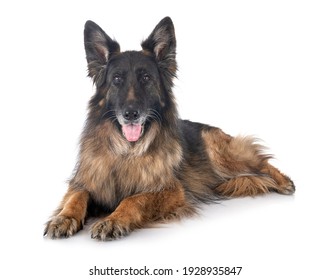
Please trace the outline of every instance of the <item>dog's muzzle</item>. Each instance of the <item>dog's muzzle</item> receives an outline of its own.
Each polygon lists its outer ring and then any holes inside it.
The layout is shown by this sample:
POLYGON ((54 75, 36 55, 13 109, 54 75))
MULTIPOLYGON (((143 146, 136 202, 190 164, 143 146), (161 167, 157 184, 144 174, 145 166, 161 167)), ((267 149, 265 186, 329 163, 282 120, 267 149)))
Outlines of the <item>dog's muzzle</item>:
POLYGON ((117 118, 121 126, 123 136, 125 137, 127 141, 131 142, 135 142, 139 140, 142 135, 144 130, 144 126, 145 118, 140 112, 139 110, 133 108, 128 107, 119 114, 117 114, 117 118))

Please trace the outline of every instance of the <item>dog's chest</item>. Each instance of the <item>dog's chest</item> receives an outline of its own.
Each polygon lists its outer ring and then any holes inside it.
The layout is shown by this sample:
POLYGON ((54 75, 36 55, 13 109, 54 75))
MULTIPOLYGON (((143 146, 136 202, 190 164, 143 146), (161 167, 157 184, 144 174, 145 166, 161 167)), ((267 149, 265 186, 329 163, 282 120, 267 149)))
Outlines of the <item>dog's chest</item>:
POLYGON ((172 179, 173 173, 173 163, 169 163, 164 159, 159 156, 147 156, 143 157, 121 158, 117 159, 110 169, 109 178, 112 184, 124 191, 136 193, 144 191, 154 191, 166 187, 167 182, 172 179))
POLYGON ((131 157, 118 157, 111 160, 107 160, 103 157, 99 157, 90 162, 88 172, 84 174, 86 177, 89 173, 89 178, 85 177, 89 183, 86 184, 90 192, 96 201, 104 205, 114 205, 124 198, 138 193, 159 191, 170 186, 167 186, 172 183, 174 179, 174 164, 176 163, 166 156, 154 155, 155 156, 131 157))

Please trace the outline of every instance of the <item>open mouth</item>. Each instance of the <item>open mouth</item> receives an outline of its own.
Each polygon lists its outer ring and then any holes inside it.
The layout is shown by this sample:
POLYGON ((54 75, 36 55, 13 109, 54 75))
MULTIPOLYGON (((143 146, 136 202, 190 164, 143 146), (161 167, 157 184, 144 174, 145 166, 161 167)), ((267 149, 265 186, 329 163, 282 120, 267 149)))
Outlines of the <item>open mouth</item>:
POLYGON ((122 127, 122 132, 124 137, 130 142, 135 142, 139 140, 143 133, 144 128, 143 124, 123 124, 122 127))

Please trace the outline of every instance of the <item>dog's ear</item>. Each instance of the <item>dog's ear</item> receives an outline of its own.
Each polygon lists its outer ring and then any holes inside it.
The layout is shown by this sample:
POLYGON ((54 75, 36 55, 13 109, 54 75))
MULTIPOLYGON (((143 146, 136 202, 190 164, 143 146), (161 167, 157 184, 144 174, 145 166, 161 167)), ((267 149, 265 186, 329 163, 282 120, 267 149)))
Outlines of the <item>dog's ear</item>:
POLYGON ((167 80, 172 84, 172 80, 176 75, 177 66, 176 59, 176 42, 174 26, 172 21, 170 17, 166 17, 161 20, 147 39, 143 41, 141 45, 143 50, 154 55, 158 63, 160 68, 165 72, 167 80))
POLYGON ((88 63, 88 71, 89 75, 97 85, 101 85, 104 79, 104 75, 107 63, 112 54, 120 52, 120 47, 118 43, 110 38, 97 24, 92 21, 87 21, 85 25, 84 34, 84 42, 86 54, 86 58, 88 63))

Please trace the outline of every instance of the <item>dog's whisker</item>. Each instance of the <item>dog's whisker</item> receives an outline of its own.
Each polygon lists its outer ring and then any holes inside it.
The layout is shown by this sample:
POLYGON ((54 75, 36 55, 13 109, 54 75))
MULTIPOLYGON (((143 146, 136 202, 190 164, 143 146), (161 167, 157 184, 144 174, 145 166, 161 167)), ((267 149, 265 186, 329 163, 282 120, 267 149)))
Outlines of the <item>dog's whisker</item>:
POLYGON ((105 116, 107 116, 107 118, 111 119, 114 118, 116 119, 116 115, 113 113, 117 112, 113 109, 109 109, 111 110, 106 110, 108 111, 104 112, 101 118, 103 119, 105 116), (109 114, 111 115, 108 116, 107 115, 109 114))
POLYGON ((146 116, 147 120, 148 118, 152 119, 156 121, 160 124, 162 123, 162 117, 159 112, 158 112, 154 109, 149 109, 147 114, 147 118, 146 116))

